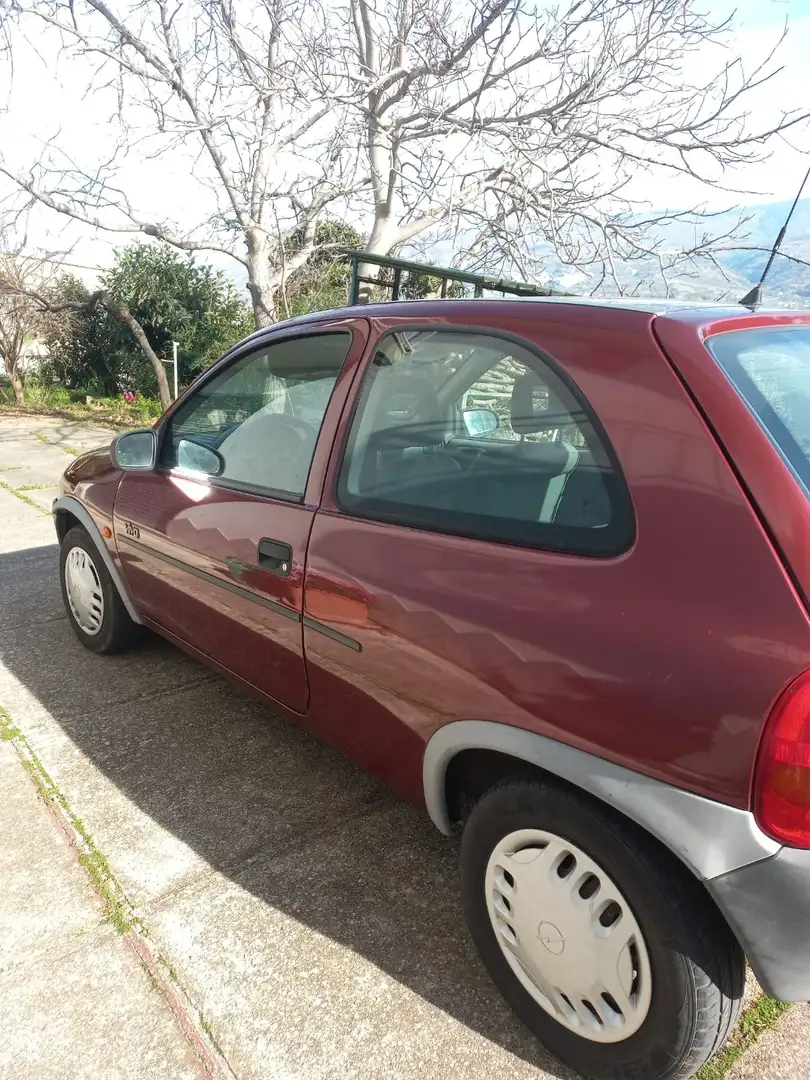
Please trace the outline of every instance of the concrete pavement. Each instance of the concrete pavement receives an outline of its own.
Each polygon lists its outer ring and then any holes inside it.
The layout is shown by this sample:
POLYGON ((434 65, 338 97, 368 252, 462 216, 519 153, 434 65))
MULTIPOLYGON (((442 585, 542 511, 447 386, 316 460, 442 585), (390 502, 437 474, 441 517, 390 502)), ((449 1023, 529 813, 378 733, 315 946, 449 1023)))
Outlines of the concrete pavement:
MULTIPOLYGON (((457 893, 457 850, 430 823, 369 777, 165 643, 153 640, 123 657, 95 658, 76 643, 61 609, 54 528, 44 512, 56 477, 70 460, 63 447, 81 450, 111 437, 64 421, 0 420, 0 701, 10 739, 0 744, 3 791, 13 791, 13 822, 0 839, 0 876, 13 884, 0 899, 0 1002, 15 1003, 0 1031, 0 1078, 234 1076, 242 1080, 396 1080, 441 1078, 535 1080, 573 1077, 531 1038, 495 993, 464 931, 457 893)), ((760 1080, 787 1080, 772 1064, 784 1057, 782 1042, 756 1070, 760 1080)))

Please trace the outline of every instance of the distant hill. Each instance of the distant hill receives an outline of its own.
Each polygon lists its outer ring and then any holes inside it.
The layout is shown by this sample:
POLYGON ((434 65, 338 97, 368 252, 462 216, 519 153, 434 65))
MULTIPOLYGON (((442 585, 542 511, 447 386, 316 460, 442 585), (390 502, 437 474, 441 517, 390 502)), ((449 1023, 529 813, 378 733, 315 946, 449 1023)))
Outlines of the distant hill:
MULTIPOLYGON (((741 216, 748 219, 734 241, 720 241, 719 247, 761 248, 755 251, 739 250, 720 253, 716 256, 719 267, 706 259, 680 269, 678 274, 668 274, 670 295, 681 299, 739 301, 759 279, 771 248, 790 208, 790 201, 750 206, 742 213, 738 210, 718 215, 696 225, 673 222, 660 232, 670 250, 685 250, 700 242, 704 233, 718 235, 733 228, 741 216)), ((547 285, 556 291, 588 295, 596 289, 598 295, 616 295, 615 283, 606 280, 599 289, 595 272, 570 267, 561 262, 550 245, 542 240, 533 249, 542 271, 536 277, 537 283, 547 285)), ((764 293, 765 302, 770 306, 807 306, 810 302, 810 266, 802 266, 778 256, 769 274, 764 293)), ((665 291, 654 260, 617 262, 616 270, 623 292, 649 296, 663 296, 665 291)), ((800 201, 793 216, 782 250, 810 263, 810 202, 809 198, 800 201)), ((405 257, 426 259, 440 265, 464 265, 459 253, 465 244, 462 231, 453 242, 438 242, 426 253, 403 253, 405 257)), ((518 275, 507 267, 493 264, 487 267, 488 272, 514 278, 518 275)))
MULTIPOLYGON (((790 209, 790 201, 747 207, 743 216, 749 219, 739 231, 738 239, 720 242, 719 247, 757 248, 762 250, 735 250, 716 254, 719 267, 706 260, 685 268, 676 275, 669 275, 670 292, 677 298, 714 300, 727 299, 737 301, 759 280, 770 250, 790 209)), ((810 300, 810 266, 802 266, 778 256, 769 274, 764 291, 765 302, 772 306, 807 305, 810 300)), ((712 218, 698 228, 677 222, 671 223, 664 232, 666 243, 671 249, 686 249, 698 242, 702 233, 720 234, 734 227, 740 216, 740 211, 732 211, 712 218)), ((797 206, 781 250, 810 263, 810 199, 802 199, 797 206)), ((661 280, 655 281, 655 265, 652 261, 621 263, 616 269, 624 292, 636 288, 646 294, 661 294, 661 280)), ((589 291, 592 279, 589 275, 561 266, 549 247, 548 259, 552 285, 575 292, 589 291)), ((615 285, 606 282, 600 292, 606 294, 615 293, 615 285)))
MULTIPOLYGON (((799 301, 806 302, 810 300, 810 266, 801 266, 777 256, 768 276, 765 288, 765 295, 769 303, 799 301)), ((751 239, 741 242, 770 249, 774 242, 790 208, 790 201, 751 207, 748 213, 753 215, 752 220, 746 227, 751 239)), ((781 250, 810 263, 810 199, 803 199, 797 205, 781 250)), ((759 279, 768 257, 766 252, 737 251, 722 255, 724 264, 753 284, 759 279)))

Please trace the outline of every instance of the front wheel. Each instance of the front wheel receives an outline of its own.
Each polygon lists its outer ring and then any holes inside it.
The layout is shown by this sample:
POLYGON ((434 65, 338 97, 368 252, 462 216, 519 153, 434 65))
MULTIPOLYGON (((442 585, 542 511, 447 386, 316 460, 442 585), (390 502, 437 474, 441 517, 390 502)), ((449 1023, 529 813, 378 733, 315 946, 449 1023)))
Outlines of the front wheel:
POLYGON ((76 636, 89 651, 106 654, 120 651, 134 643, 140 635, 141 628, 131 619, 99 552, 89 535, 82 527, 77 525, 69 530, 62 541, 60 552, 60 581, 63 600, 70 624, 76 636))
POLYGON ((551 1051, 591 1080, 686 1080, 712 1055, 725 1038, 740 1009, 746 969, 741 950, 700 883, 641 830, 571 791, 518 779, 495 787, 478 802, 466 824, 462 845, 462 895, 470 930, 489 972, 508 1003, 551 1051))

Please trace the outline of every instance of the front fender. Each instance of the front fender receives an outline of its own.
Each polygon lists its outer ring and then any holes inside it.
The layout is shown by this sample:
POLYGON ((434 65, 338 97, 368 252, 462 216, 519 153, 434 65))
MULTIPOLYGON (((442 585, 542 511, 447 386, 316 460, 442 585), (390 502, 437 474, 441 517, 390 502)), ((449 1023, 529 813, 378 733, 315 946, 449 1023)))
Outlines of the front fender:
POLYGON ((138 624, 143 623, 133 598, 94 519, 84 505, 74 495, 66 494, 54 500, 53 513, 56 520, 60 512, 68 515, 78 521, 93 540, 131 619, 138 624))

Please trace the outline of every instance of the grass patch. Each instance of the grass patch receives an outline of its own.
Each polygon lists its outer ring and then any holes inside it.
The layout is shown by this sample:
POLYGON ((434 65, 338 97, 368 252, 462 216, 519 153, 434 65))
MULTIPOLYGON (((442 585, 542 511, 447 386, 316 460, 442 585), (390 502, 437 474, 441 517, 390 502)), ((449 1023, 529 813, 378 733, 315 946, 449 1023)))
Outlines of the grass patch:
POLYGON ((6 482, 0 479, 0 487, 16 497, 21 501, 32 507, 38 511, 50 517, 51 513, 40 505, 34 500, 24 493, 27 490, 32 490, 32 488, 26 489, 22 488, 16 489, 6 482))
POLYGON ((728 1041, 722 1049, 698 1071, 694 1080, 721 1080, 766 1031, 773 1027, 782 1015, 793 1006, 789 1003, 779 1002, 762 995, 743 1012, 728 1041))
POLYGON ((34 436, 37 440, 47 445, 54 446, 75 457, 80 456, 83 452, 82 450, 77 448, 60 444, 50 439, 40 432, 35 432, 34 436))
POLYGON ((105 856, 99 851, 85 825, 73 811, 66 797, 56 785, 20 730, 13 722, 7 711, 0 706, 0 740, 14 742, 22 764, 44 801, 59 811, 81 842, 76 844, 78 859, 100 897, 104 910, 104 920, 112 925, 122 935, 135 927, 142 930, 140 923, 124 893, 113 874, 105 856))
POLYGON ((24 485, 13 489, 15 493, 43 490, 47 490, 55 486, 54 484, 34 484, 30 485, 24 485))
POLYGON ((6 482, 0 479, 0 487, 16 497, 21 501, 47 516, 50 516, 50 512, 37 503, 37 502, 24 493, 27 490, 32 490, 32 488, 27 489, 23 488, 16 489, 6 482))
POLYGON ((21 736, 20 729, 15 726, 7 712, 0 706, 0 741, 11 741, 21 736))
POLYGON ((39 395, 29 393, 27 402, 20 406, 12 400, 4 401, 0 398, 0 417, 4 413, 19 416, 48 416, 75 421, 85 422, 92 426, 106 427, 118 430, 136 427, 151 426, 163 411, 158 401, 146 398, 140 398, 132 405, 119 398, 93 399, 91 404, 66 400, 59 396, 39 395))

